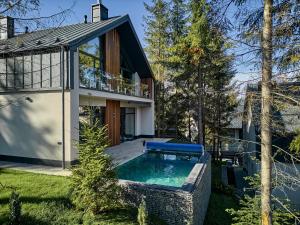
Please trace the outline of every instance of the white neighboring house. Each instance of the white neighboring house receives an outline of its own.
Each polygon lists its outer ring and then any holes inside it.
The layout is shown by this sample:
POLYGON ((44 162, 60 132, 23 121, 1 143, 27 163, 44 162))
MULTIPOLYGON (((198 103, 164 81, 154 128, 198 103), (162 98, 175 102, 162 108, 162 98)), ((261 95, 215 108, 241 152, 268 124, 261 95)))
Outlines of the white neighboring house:
POLYGON ((1 24, 9 24, 6 29, 1 29, 0 54, 0 161, 3 160, 59 166, 69 166, 77 160, 78 154, 73 142, 79 140, 79 120, 87 115, 88 108, 92 109, 94 117, 99 119, 103 124, 107 124, 111 145, 117 145, 121 142, 140 137, 154 137, 154 94, 153 75, 147 59, 128 15, 109 18, 107 8, 101 4, 94 4, 92 8, 92 21, 55 28, 14 35, 13 19, 8 17, 1 17, 1 24))

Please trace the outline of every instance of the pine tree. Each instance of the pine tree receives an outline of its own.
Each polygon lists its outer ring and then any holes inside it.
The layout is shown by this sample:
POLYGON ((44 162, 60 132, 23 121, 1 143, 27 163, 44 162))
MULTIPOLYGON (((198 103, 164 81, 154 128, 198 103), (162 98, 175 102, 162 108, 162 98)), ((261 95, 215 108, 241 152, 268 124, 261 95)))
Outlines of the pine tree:
POLYGON ((96 214, 103 211, 112 209, 118 205, 119 201, 119 189, 116 176, 111 159, 104 151, 108 145, 107 131, 107 127, 99 127, 99 121, 97 121, 92 125, 88 122, 82 122, 82 128, 80 134, 80 143, 78 144, 79 158, 79 164, 72 169, 71 183, 72 191, 72 201, 78 209, 82 209, 86 212, 96 214))
MULTIPOLYGON (((261 198, 260 191, 261 193, 260 182, 260 175, 256 175, 252 177, 245 177, 249 182, 249 189, 252 189, 255 193, 255 195, 245 195, 239 202, 240 207, 237 209, 226 209, 226 211, 230 213, 233 217, 233 225, 243 225, 245 224, 250 225, 254 225, 261 224, 262 219, 261 214, 261 198)), ((273 214, 273 225, 288 225, 293 223, 293 217, 290 213, 286 212, 282 206, 277 204, 277 205, 273 204, 272 208, 273 214)), ((284 207, 289 207, 285 201, 283 204, 284 207)))
POLYGON ((169 43, 168 26, 169 28, 169 19, 168 21, 169 8, 168 4, 163 0, 153 0, 151 5, 144 3, 145 8, 149 15, 144 18, 146 24, 145 37, 147 45, 146 49, 155 78, 155 97, 156 119, 155 119, 158 138, 161 136, 161 132, 165 127, 164 123, 163 125, 165 114, 165 103, 167 102, 165 99, 167 74, 166 63, 168 55, 167 51, 169 43))
POLYGON ((188 16, 187 6, 184 0, 171 0, 170 21, 170 46, 168 50, 169 54, 167 67, 170 75, 170 89, 168 105, 169 105, 167 113, 167 127, 170 128, 175 128, 176 137, 180 137, 184 131, 186 126, 184 121, 187 104, 185 104, 184 92, 186 92, 185 87, 185 80, 181 78, 185 71, 184 60, 182 53, 182 44, 185 40, 187 32, 187 14, 188 16))
POLYGON ((192 139, 192 132, 191 127, 194 121, 198 124, 198 137, 203 137, 197 140, 199 141, 205 137, 204 124, 207 124, 209 129, 216 129, 218 125, 211 126, 210 121, 216 121, 220 118, 219 127, 224 127, 228 120, 228 114, 233 108, 233 104, 228 104, 224 107, 220 108, 220 102, 229 103, 232 98, 228 93, 232 87, 229 85, 234 73, 231 67, 233 58, 225 54, 228 47, 222 36, 223 31, 219 25, 213 21, 214 13, 209 4, 204 1, 191 1, 188 6, 182 1, 173 1, 173 7, 171 11, 171 17, 172 25, 170 29, 171 43, 168 69, 173 76, 172 79, 174 90, 171 96, 171 105, 169 108, 174 111, 172 116, 172 112, 169 113, 168 121, 176 121, 178 134, 187 133, 188 139, 192 139), (204 109, 210 110, 209 117, 201 119, 204 109), (218 93, 218 95, 204 93, 207 88, 214 93, 218 93), (215 96, 216 101, 210 101, 210 96, 215 96), (217 111, 217 107, 219 107, 220 115, 214 115, 217 111), (188 21, 186 17, 191 17, 188 21), (211 120, 213 114, 215 118, 211 120))
POLYGON ((209 7, 205 0, 191 0, 190 4, 191 10, 191 21, 190 19, 191 26, 190 26, 187 38, 190 45, 191 63, 193 67, 193 73, 194 83, 197 84, 193 90, 196 97, 195 99, 196 101, 195 119, 197 122, 197 130, 198 128, 197 140, 199 144, 204 144, 204 110, 204 88, 205 86, 204 81, 205 71, 207 71, 207 57, 209 54, 209 44, 212 37, 210 32, 210 28, 207 13, 208 15, 209 7))

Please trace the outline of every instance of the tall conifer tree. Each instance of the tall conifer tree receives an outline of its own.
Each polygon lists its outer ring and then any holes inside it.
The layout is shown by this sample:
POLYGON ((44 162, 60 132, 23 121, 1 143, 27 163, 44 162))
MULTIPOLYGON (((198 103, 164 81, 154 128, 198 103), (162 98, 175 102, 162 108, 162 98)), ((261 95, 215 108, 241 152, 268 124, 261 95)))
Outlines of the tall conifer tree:
POLYGON ((145 33, 146 37, 145 39, 147 44, 146 51, 150 60, 151 65, 155 76, 155 88, 156 120, 156 124, 157 134, 160 138, 161 132, 164 126, 163 124, 165 115, 165 84, 167 71, 166 68, 167 52, 169 40, 168 30, 169 24, 168 16, 169 12, 169 7, 167 3, 163 0, 152 0, 151 4, 144 3, 145 8, 149 14, 144 18, 146 25, 145 33))

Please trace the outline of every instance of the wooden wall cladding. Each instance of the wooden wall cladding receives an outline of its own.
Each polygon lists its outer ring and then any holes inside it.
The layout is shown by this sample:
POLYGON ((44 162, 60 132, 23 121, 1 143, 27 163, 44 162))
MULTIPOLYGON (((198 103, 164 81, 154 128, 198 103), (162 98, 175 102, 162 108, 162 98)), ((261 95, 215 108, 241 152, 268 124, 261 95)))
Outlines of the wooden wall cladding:
POLYGON ((120 101, 108 100, 106 100, 106 116, 105 121, 108 127, 108 137, 110 141, 110 145, 112 146, 120 144, 120 101))
POLYGON ((109 73, 119 76, 120 72, 120 39, 118 31, 115 29, 106 33, 105 40, 105 70, 109 73))

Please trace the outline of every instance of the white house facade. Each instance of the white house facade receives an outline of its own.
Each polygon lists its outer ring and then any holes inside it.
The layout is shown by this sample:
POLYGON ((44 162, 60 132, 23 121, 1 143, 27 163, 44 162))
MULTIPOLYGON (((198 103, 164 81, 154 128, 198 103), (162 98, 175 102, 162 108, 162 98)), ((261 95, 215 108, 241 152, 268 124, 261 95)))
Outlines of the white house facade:
MULTIPOLYGON (((7 26, 6 33, 1 35, 0 48, 0 160, 4 160, 60 166, 67 166, 77 161, 78 155, 75 145, 79 138, 80 121, 87 119, 87 113, 92 114, 89 119, 96 119, 108 127, 108 134, 111 145, 117 145, 122 142, 141 137, 154 137, 154 94, 153 75, 147 59, 128 16, 108 18, 108 10, 101 4, 94 4, 92 8, 92 21, 61 27, 14 35, 13 26, 7 26)), ((13 23, 13 19, 6 17, 2 17, 3 24, 13 23)))

